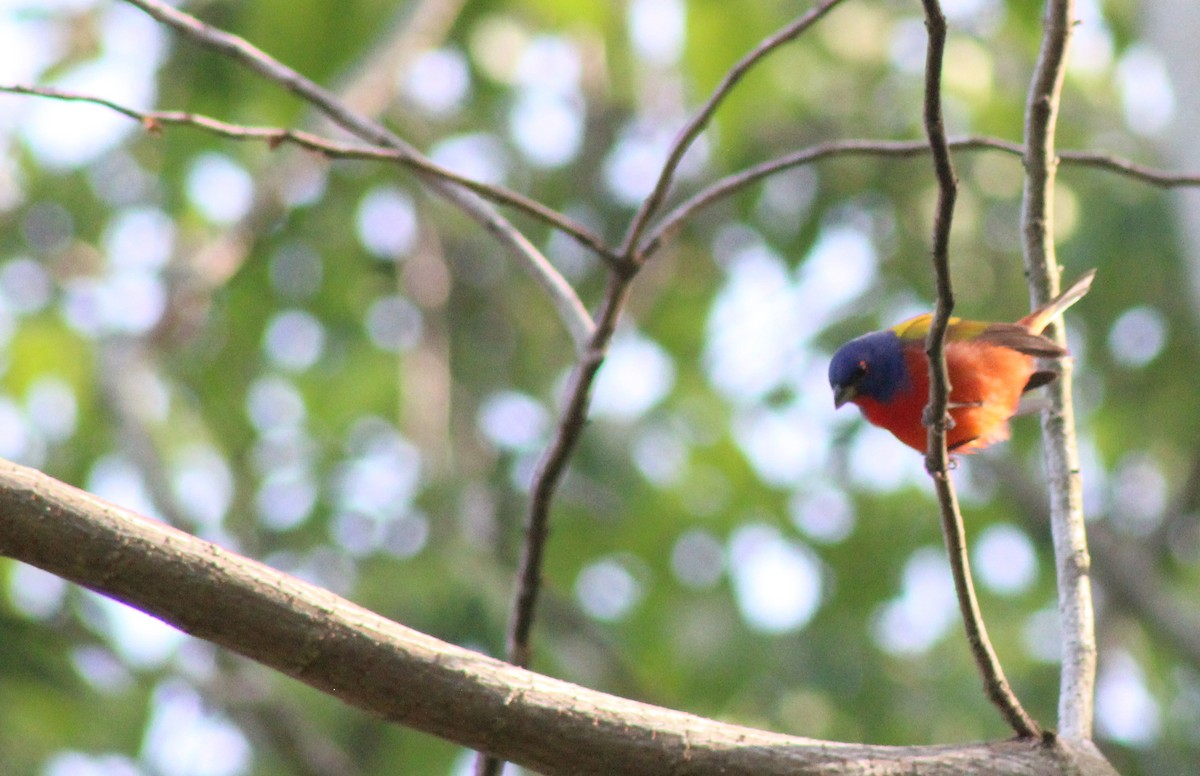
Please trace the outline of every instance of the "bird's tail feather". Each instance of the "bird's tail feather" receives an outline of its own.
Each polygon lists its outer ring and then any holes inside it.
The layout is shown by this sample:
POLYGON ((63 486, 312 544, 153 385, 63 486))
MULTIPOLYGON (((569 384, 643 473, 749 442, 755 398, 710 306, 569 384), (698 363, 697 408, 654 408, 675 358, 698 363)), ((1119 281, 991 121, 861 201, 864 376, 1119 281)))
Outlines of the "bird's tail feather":
POLYGON ((1052 320, 1058 316, 1088 293, 1094 278, 1096 270, 1092 269, 1079 278, 1075 283, 1057 297, 1020 320, 1021 324, 1025 326, 1034 334, 1040 334, 1052 320))

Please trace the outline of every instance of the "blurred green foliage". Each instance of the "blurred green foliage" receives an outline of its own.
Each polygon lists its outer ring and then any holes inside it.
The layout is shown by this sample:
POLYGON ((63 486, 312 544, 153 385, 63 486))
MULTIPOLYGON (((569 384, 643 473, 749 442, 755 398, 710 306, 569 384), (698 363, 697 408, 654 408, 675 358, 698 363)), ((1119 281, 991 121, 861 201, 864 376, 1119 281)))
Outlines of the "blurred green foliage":
MULTIPOLYGON (((175 128, 153 136, 130 125, 96 150, 65 162, 49 143, 101 136, 98 108, 55 105, 55 133, 34 120, 45 101, 5 96, 0 226, 0 453, 314 581, 400 622, 453 642, 500 654, 530 470, 549 434, 573 347, 548 301, 490 236, 389 165, 329 161, 175 128)), ((826 356, 844 339, 929 305, 928 239, 935 183, 926 160, 848 156, 782 175, 701 211, 639 277, 617 341, 621 354, 555 504, 534 668, 575 682, 691 712, 818 738, 892 744, 947 743, 1008 735, 983 693, 952 610, 934 504, 915 455, 833 406, 822 382, 826 356), (747 389, 720 368, 761 352, 766 376, 747 389)), ((804 8, 780 2, 492 0, 464 4, 445 35, 409 52, 381 118, 436 159, 490 176, 582 221, 615 243, 667 142, 737 59, 804 8)), ((371 719, 262 668, 115 613, 94 597, 3 561, 0 611, 0 771, 16 774, 464 773, 470 757, 455 746, 371 719)), ((1200 572, 1197 502, 1196 315, 1168 194, 1117 174, 1062 166, 1058 196, 1060 258, 1068 279, 1097 266, 1095 290, 1070 314, 1090 515, 1150 558, 1164 595, 1193 596, 1200 572)), ((683 171, 674 202, 729 173, 815 143, 842 138, 919 139, 923 30, 918 4, 851 2, 762 64, 733 92, 683 171)), ((1055 590, 1034 419, 1017 419, 1012 441, 958 467, 971 540, 1004 526, 976 557, 984 614, 1009 677, 1031 713, 1049 723, 1056 717, 1055 590)), ((52 84, 90 67, 119 69, 85 90, 103 94, 130 68, 148 84, 151 105, 256 125, 319 126, 297 98, 226 60, 152 28, 120 2, 77 2, 0 12, 0 32, 30 36, 47 50, 14 70, 52 84)), ((1125 776, 1184 773, 1200 756, 1200 656, 1180 651, 1099 577, 1100 744, 1125 776)), ((189 8, 336 90, 356 81, 430 0, 406 4, 259 1, 193 3, 189 8)), ((946 92, 949 131, 1019 140, 1041 4, 984 0, 953 6, 946 92)), ((954 154, 962 186, 952 245, 960 313, 1013 320, 1028 306, 1019 245, 1020 160, 994 151, 954 154)), ((1090 4, 1084 31, 1101 42, 1068 77, 1059 134, 1062 147, 1110 149, 1153 164, 1156 138, 1130 130, 1113 72, 1138 37, 1132 3, 1090 4)), ((605 265, 567 239, 510 212, 593 307, 604 287, 605 265)))

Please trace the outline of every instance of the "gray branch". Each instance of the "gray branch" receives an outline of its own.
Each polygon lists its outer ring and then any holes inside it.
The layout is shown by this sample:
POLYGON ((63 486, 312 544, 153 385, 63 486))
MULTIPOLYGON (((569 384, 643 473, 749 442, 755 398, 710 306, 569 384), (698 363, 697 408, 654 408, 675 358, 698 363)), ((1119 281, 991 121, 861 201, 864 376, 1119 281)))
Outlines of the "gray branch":
POLYGON ((693 774, 815 775, 820 774, 994 774, 1111 776, 1116 773, 1087 742, 1010 741, 934 747, 890 747, 843 744, 788 736, 727 724, 612 696, 521 669, 401 626, 331 593, 161 523, 143 517, 25 467, 0 460, 0 554, 25 562, 138 608, 190 634, 242 654, 373 715, 491 753, 546 774, 693 774))

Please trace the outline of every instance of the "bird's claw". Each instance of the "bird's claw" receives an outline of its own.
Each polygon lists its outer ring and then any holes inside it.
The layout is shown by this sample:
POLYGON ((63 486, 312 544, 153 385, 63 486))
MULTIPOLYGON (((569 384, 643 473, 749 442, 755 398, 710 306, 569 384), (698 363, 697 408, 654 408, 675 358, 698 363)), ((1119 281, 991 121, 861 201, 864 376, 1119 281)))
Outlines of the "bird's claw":
POLYGON ((941 431, 948 431, 955 427, 955 422, 948 412, 942 415, 941 420, 935 420, 931 411, 931 407, 927 404, 922 412, 921 422, 925 428, 933 427, 936 423, 941 431))

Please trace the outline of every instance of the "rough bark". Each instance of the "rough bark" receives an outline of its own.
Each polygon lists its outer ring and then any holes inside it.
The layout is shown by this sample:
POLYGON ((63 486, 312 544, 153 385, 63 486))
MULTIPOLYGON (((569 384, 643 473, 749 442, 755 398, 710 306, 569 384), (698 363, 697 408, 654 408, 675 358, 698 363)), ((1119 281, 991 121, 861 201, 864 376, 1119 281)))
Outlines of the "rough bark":
POLYGON ((0 554, 31 564, 140 609, 192 635, 216 643, 295 678, 370 714, 488 752, 546 774, 757 774, 993 774, 1110 776, 1116 772, 1089 746, 1058 741, 1009 741, 933 747, 878 747, 797 738, 727 724, 612 696, 521 669, 401 626, 333 594, 207 542, 104 501, 28 468, 0 461, 0 554))

